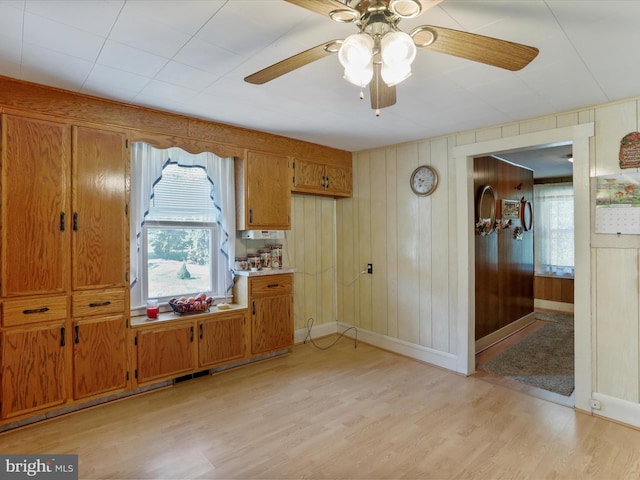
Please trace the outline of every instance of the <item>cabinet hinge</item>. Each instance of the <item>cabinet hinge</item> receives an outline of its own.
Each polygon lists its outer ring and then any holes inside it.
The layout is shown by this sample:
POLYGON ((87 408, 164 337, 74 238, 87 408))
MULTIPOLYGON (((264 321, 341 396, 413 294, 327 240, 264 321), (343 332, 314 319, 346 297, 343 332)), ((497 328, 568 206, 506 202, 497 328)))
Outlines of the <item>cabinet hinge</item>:
POLYGON ((125 320, 125 328, 129 328, 129 320, 127 317, 125 320))
POLYGON ((128 139, 125 139, 125 148, 129 148, 129 144, 128 139))
POLYGON ((138 339, 137 337, 138 336, 134 337, 134 346, 137 346, 138 344, 138 339))
POLYGON ((135 378, 138 379, 138 371, 139 370, 135 369, 134 374, 135 378))
POLYGON ((127 281, 128 283, 129 279, 129 272, 126 272, 125 275, 125 281, 127 281))
POLYGON ((128 216, 129 211, 129 207, 127 203, 125 206, 125 214, 127 214, 128 216))
POLYGON ((128 370, 126 373, 126 381, 129 381, 130 378, 130 374, 128 370))

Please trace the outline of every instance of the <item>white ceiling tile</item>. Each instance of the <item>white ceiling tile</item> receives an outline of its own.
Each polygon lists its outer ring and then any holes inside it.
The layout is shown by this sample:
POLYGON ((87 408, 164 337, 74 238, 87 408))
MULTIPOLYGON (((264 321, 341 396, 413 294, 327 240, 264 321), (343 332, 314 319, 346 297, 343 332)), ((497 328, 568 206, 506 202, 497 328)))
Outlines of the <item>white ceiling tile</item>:
POLYGON ((0 5, 0 29, 5 41, 14 42, 18 44, 22 41, 23 25, 23 20, 24 12, 20 9, 3 2, 0 5))
POLYGON ((199 92, 179 86, 156 80, 153 80, 143 88, 137 98, 142 98, 155 97, 159 99, 167 99, 178 103, 182 103, 186 102, 199 92))
POLYGON ((92 69, 93 65, 92 63, 73 56, 66 55, 39 47, 33 45, 25 44, 23 47, 22 59, 21 78, 28 81, 50 85, 60 88, 76 91, 80 88, 92 69))
POLYGON ((203 70, 199 69, 174 61, 170 61, 156 76, 157 80, 184 87, 192 90, 199 91, 204 89, 214 82, 217 76, 203 70))
POLYGON ((174 60, 183 64, 211 73, 218 77, 221 76, 234 69, 244 61, 243 57, 223 48, 194 37, 188 42, 174 58, 174 60))
POLYGON ((97 64, 93 68, 85 82, 84 88, 94 91, 117 92, 126 92, 126 97, 131 98, 141 91, 151 80, 147 77, 128 72, 126 72, 102 65, 97 64))
POLYGON ((227 0, 153 0, 134 0, 126 3, 121 16, 133 18, 140 24, 153 24, 160 28, 166 28, 184 33, 190 36, 194 34, 225 4, 227 0))
POLYGON ((89 1, 67 0, 29 0, 25 6, 28 12, 48 19, 52 21, 74 27, 97 36, 106 37, 109 33, 120 11, 125 3, 125 0, 93 0, 89 1))
POLYGON ((167 63, 168 59, 125 45, 121 43, 108 40, 105 44, 97 60, 98 64, 107 66, 127 72, 149 77, 154 77, 167 63))
POLYGON ((95 61, 104 43, 105 39, 89 33, 83 30, 53 21, 47 19, 30 13, 26 13, 24 23, 24 42, 68 55, 73 56, 90 61, 95 61))

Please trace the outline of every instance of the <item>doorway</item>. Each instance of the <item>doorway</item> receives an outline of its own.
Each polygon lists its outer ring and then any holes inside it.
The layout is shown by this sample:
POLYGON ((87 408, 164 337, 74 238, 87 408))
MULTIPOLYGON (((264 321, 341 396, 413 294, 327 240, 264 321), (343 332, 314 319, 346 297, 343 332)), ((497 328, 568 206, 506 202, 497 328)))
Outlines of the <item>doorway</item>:
MULTIPOLYGON (((472 307, 475 303, 475 278, 471 273, 475 261, 473 229, 468 227, 474 223, 473 158, 477 156, 572 142, 574 158, 573 177, 575 204, 582 207, 575 211, 576 263, 574 286, 576 298, 590 298, 591 263, 589 242, 591 229, 589 164, 590 139, 594 134, 593 122, 461 145, 452 149, 456 168, 457 216, 461 224, 457 236, 458 264, 458 318, 457 333, 459 349, 456 358, 456 370, 468 375, 476 371, 475 358, 475 313, 472 307)), ((575 407, 589 411, 592 385, 591 301, 576 302, 574 312, 575 320, 575 356, 580 360, 575 362, 575 407)))

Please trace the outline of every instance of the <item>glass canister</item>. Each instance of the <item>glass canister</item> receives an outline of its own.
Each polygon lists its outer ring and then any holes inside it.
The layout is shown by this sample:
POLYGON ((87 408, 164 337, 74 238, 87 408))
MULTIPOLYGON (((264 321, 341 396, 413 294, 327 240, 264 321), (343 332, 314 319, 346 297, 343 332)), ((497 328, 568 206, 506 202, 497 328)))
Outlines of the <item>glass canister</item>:
POLYGON ((261 266, 260 254, 258 253, 249 253, 247 256, 249 267, 252 271, 255 271, 260 270, 261 266))
POLYGON ((248 270, 248 262, 247 257, 235 257, 235 270, 238 271, 244 271, 248 270))
POLYGON ((282 244, 270 244, 271 262, 272 268, 282 268, 282 244))
POLYGON ((259 249, 258 252, 260 256, 261 262, 261 267, 267 269, 271 268, 271 250, 269 249, 259 249))

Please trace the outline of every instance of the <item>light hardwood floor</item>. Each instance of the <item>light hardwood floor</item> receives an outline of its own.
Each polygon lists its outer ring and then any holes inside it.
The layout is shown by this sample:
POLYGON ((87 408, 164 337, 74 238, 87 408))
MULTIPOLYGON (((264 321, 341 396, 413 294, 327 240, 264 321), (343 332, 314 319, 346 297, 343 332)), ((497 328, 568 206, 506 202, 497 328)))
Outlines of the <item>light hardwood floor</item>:
MULTIPOLYGON (((467 378, 359 343, 343 338, 332 348, 323 352, 308 344, 294 347, 292 354, 217 375, 198 378, 172 387, 0 434, 0 453, 78 453, 81 479, 275 479, 298 478, 334 479, 529 478, 638 478, 640 474, 640 431, 598 418, 474 377, 467 378)), ((328 344, 332 337, 318 342, 328 344)))

